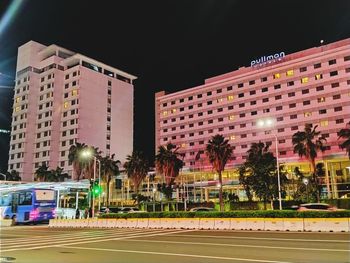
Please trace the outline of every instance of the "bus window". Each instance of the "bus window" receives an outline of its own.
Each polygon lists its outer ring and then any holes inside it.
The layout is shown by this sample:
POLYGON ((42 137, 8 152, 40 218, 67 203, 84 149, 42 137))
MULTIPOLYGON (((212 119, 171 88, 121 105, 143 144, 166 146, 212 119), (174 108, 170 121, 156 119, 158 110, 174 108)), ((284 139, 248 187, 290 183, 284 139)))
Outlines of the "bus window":
POLYGON ((11 195, 9 194, 1 194, 0 197, 0 206, 10 206, 11 200, 11 195))
POLYGON ((20 193, 19 201, 19 205, 32 205, 32 196, 31 192, 22 192, 24 193, 20 193))
POLYGON ((35 190, 36 200, 39 201, 54 201, 55 199, 55 191, 53 190, 37 190, 39 189, 35 190))

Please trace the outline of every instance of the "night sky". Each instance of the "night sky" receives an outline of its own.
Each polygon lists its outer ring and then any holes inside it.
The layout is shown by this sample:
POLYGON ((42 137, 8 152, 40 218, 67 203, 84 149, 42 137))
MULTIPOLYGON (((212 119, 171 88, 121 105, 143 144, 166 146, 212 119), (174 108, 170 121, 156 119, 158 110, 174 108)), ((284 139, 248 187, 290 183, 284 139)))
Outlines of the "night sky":
MULTIPOLYGON (((138 80, 134 82, 135 88, 134 149, 142 150, 152 160, 154 156, 154 93, 161 90, 176 91, 202 84, 205 78, 235 70, 242 66, 249 66, 251 60, 257 57, 283 51, 287 54, 319 45, 321 39, 328 43, 350 37, 350 0, 314 1, 268 1, 182 0, 165 1, 140 0, 110 1, 35 0, 24 2, 16 15, 11 14, 11 22, 0 33, 0 98, 0 129, 10 129, 10 124, 13 90, 1 87, 14 84, 10 77, 15 75, 17 48, 31 39, 46 45, 55 44, 80 53, 137 76, 138 80)), ((9 135, 0 134, 0 171, 6 171, 8 157, 9 135)), ((3 16, 11 1, 0 0, 0 20, 3 16)))

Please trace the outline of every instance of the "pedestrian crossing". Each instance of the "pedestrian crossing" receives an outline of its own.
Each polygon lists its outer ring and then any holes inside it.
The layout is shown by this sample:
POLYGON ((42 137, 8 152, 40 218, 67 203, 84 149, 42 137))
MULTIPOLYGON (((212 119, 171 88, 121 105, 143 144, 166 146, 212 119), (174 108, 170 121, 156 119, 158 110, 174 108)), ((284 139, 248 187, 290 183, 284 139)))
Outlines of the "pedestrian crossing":
POLYGON ((190 230, 183 230, 145 229, 116 229, 94 230, 87 231, 85 230, 73 230, 70 232, 54 232, 50 233, 52 229, 48 229, 45 231, 32 231, 32 235, 28 235, 28 231, 32 230, 26 230, 27 236, 24 237, 17 234, 12 236, 10 231, 1 231, 0 248, 0 252, 6 252, 22 250, 30 250, 43 248, 56 247, 63 245, 65 246, 109 241, 136 238, 148 237, 173 234, 192 231, 190 230))

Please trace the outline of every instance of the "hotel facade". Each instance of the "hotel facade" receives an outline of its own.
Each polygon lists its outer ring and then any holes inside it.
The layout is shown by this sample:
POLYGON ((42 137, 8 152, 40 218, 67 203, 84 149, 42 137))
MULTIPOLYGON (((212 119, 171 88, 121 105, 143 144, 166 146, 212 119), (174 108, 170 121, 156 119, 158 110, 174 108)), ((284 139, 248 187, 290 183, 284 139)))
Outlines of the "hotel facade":
POLYGON ((123 162, 128 154, 131 154, 133 147, 133 81, 137 77, 90 58, 55 45, 46 46, 33 41, 29 42, 19 47, 18 53, 15 84, 8 169, 18 171, 23 181, 34 181, 34 171, 40 166, 45 164, 51 169, 61 167, 72 176, 72 166, 68 159, 69 148, 77 142, 82 143, 99 148, 103 155, 115 154, 115 158, 123 162))
POLYGON ((350 178, 349 173, 350 163, 345 150, 340 149, 337 133, 340 129, 345 128, 350 119, 350 38, 337 42, 290 54, 283 52, 265 56, 252 60, 249 67, 242 67, 232 72, 206 79, 203 85, 172 93, 162 91, 155 94, 155 149, 170 142, 178 146, 180 152, 185 154, 184 160, 185 164, 182 174, 186 174, 187 180, 205 188, 205 200, 214 188, 217 178, 205 154, 205 147, 211 137, 219 133, 229 140, 234 149, 233 160, 229 162, 223 175, 224 187, 238 191, 239 186, 229 188, 238 182, 238 175, 235 168, 244 162, 251 143, 260 141, 271 143, 270 150, 275 153, 277 143, 279 163, 284 165, 289 178, 293 177, 294 168, 299 167, 302 172, 308 174, 310 167, 306 160, 293 152, 292 135, 299 131, 303 131, 306 123, 318 125, 317 129, 327 141, 326 152, 318 154, 317 162, 322 162, 327 172, 323 180, 325 196, 337 198, 349 193, 350 178))

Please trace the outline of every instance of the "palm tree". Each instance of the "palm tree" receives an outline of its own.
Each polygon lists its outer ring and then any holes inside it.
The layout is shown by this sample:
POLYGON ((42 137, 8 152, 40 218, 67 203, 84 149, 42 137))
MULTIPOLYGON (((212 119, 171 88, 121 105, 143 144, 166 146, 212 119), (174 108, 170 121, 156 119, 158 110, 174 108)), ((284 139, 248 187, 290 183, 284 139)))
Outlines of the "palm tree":
POLYGON ((112 156, 100 157, 101 171, 102 180, 105 181, 106 185, 107 196, 106 201, 107 199, 107 205, 109 205, 109 189, 110 183, 113 177, 113 176, 117 176, 119 173, 119 167, 120 161, 118 160, 114 160, 115 154, 110 155, 112 156))
MULTIPOLYGON (((324 152, 325 148, 324 144, 327 140, 321 136, 319 136, 321 132, 317 131, 316 130, 318 126, 317 124, 313 129, 313 124, 306 124, 303 132, 297 131, 292 137, 292 143, 294 146, 294 153, 298 153, 299 157, 304 157, 308 160, 311 165, 311 169, 312 177, 314 182, 318 187, 318 183, 316 175, 316 164, 317 152, 320 151, 324 152)), ((317 198, 319 202, 319 193, 318 192, 317 198)))
POLYGON ((171 143, 169 143, 165 146, 161 146, 158 148, 158 152, 156 156, 155 157, 156 163, 155 161, 157 171, 163 175, 165 179, 166 185, 169 187, 174 183, 175 179, 179 174, 180 170, 183 166, 183 161, 177 157, 182 156, 178 151, 179 148, 175 145, 171 143))
POLYGON ((136 151, 132 151, 132 155, 128 155, 126 159, 127 160, 124 164, 124 167, 129 178, 133 181, 134 189, 135 194, 138 194, 138 190, 141 183, 147 175, 147 174, 149 170, 149 164, 147 160, 145 158, 142 152, 136 151))
POLYGON ((50 171, 51 175, 49 179, 51 181, 58 182, 62 182, 66 179, 64 178, 68 178, 70 176, 66 173, 63 173, 63 168, 57 167, 55 167, 57 168, 53 170, 53 169, 50 171))
POLYGON ((51 175, 50 177, 51 172, 49 171, 47 166, 45 162, 43 165, 39 166, 37 170, 35 171, 36 179, 41 182, 50 181, 50 179, 51 175))
MULTIPOLYGON (((79 181, 81 177, 83 170, 83 164, 81 156, 82 151, 88 148, 86 144, 77 142, 76 144, 71 146, 69 150, 68 159, 71 164, 72 162, 73 168, 73 172, 75 176, 73 177, 72 175, 72 179, 77 179, 77 181, 79 181)), ((86 162, 86 160, 83 161, 86 162)))
POLYGON ((210 139, 206 147, 206 153, 215 171, 218 173, 219 177, 219 193, 220 211, 224 211, 223 198, 222 171, 223 173, 224 169, 226 164, 231 157, 233 152, 233 149, 228 140, 224 140, 226 139, 222 135, 216 134, 218 135, 213 136, 211 140, 210 139))
POLYGON ((350 121, 349 121, 346 126, 346 128, 342 129, 338 132, 338 139, 342 138, 346 140, 339 145, 341 148, 346 150, 348 154, 349 160, 350 158, 350 121))
POLYGON ((19 172, 15 170, 11 170, 10 172, 8 171, 4 174, 6 174, 6 180, 9 181, 21 181, 21 177, 19 176, 19 172))

